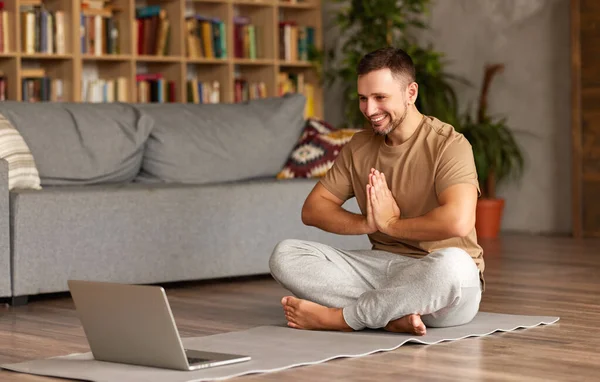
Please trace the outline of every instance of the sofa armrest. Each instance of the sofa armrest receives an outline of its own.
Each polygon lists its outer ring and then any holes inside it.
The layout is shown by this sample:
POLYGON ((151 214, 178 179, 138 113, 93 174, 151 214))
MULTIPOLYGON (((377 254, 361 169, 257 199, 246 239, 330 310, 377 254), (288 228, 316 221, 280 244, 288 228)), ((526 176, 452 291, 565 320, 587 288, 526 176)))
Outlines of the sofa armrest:
POLYGON ((0 298, 5 297, 11 297, 12 293, 11 282, 11 274, 10 231, 10 203, 8 183, 8 172, 9 166, 7 161, 0 158, 0 298))

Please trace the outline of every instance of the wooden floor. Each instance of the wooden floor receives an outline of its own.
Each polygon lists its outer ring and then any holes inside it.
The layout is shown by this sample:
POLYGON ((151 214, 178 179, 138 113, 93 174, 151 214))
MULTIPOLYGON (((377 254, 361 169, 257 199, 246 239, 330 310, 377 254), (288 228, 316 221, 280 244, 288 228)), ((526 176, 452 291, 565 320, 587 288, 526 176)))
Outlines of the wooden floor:
MULTIPOLYGON (((296 368, 281 372, 241 377, 231 381, 367 381, 408 380, 465 381, 488 380, 517 381, 600 381, 600 240, 578 240, 567 238, 511 235, 494 242, 482 243, 485 248, 487 289, 482 300, 481 311, 536 315, 560 316, 561 320, 553 325, 432 345, 405 345, 394 351, 357 358, 333 360, 323 364, 296 368)), ((168 286, 167 293, 182 336, 202 336, 284 322, 278 301, 286 292, 268 277, 252 279, 206 283, 190 283, 168 286)), ((70 299, 65 295, 35 300, 24 307, 0 307, 0 363, 6 363, 90 351, 70 299)), ((48 381, 53 379, 4 371, 0 371, 0 381, 48 381)))

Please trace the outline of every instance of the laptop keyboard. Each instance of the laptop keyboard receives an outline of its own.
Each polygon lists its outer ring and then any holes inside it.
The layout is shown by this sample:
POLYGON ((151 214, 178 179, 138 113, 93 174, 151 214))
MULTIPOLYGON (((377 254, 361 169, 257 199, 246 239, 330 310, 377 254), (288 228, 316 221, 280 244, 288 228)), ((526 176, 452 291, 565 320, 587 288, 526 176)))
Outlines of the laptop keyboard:
POLYGON ((187 357, 188 362, 191 366, 192 365, 208 361, 210 360, 203 358, 199 358, 187 357))

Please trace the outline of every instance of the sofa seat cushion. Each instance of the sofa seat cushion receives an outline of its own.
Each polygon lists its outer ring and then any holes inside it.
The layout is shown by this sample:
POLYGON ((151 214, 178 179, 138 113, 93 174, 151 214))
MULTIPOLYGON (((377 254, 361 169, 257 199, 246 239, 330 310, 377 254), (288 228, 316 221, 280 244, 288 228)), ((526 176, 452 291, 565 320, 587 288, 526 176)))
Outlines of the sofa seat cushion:
POLYGON ((152 125, 133 107, 127 104, 117 103, 98 104, 78 103, 30 103, 8 101, 0 103, 0 113, 5 116, 20 133, 29 147, 36 162, 42 186, 51 185, 73 185, 129 182, 135 178, 141 166, 144 146, 152 125))
MULTIPOLYGON (((68 278, 103 280, 130 283, 152 283, 269 273, 268 260, 276 244, 286 238, 311 239, 350 249, 362 244, 363 249, 371 246, 366 235, 357 236, 334 235, 302 223, 300 215, 304 200, 316 183, 313 179, 278 180, 272 178, 205 185, 167 184, 137 184, 47 187, 41 191, 21 190, 11 193, 13 236, 13 287, 16 295, 66 291, 68 278)), ((347 202, 351 212, 359 212, 354 198, 347 202)))
POLYGON ((145 115, 150 116, 154 124, 146 149, 141 173, 137 180, 141 182, 172 182, 202 184, 265 177, 275 177, 283 165, 302 131, 305 122, 304 115, 305 98, 300 94, 289 94, 282 97, 261 99, 235 104, 141 104, 136 106, 145 115))

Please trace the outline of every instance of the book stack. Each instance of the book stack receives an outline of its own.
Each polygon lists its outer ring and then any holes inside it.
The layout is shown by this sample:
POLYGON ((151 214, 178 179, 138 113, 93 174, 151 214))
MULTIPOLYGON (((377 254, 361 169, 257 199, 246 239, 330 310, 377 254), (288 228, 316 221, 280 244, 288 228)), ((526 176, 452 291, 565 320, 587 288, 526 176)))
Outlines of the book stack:
POLYGON ((7 96, 7 79, 4 73, 0 71, 0 101, 4 101, 8 99, 7 96))
POLYGON ((10 32, 8 16, 9 16, 8 10, 5 9, 5 2, 0 0, 0 53, 7 53, 10 51, 9 46, 10 36, 10 32))
POLYGON ((223 59, 227 57, 227 51, 226 24, 218 18, 211 18, 200 15, 195 15, 186 17, 186 38, 187 56, 191 58, 214 58, 223 59))
POLYGON ((281 21, 279 24, 279 59, 287 61, 307 61, 309 58, 309 49, 315 45, 315 27, 300 26, 294 21, 281 21))
POLYGON ((215 104, 220 102, 220 83, 217 81, 200 81, 196 79, 187 81, 187 99, 188 103, 203 104, 215 104))
POLYGON ((146 103, 150 102, 157 103, 176 102, 175 83, 174 81, 169 81, 164 78, 162 73, 150 73, 148 74, 140 74, 136 75, 137 91, 137 100, 141 103, 146 103))
POLYGON ((46 101, 59 102, 64 101, 64 85, 62 79, 51 79, 46 73, 44 69, 23 69, 21 73, 22 77, 22 101, 27 102, 48 102, 46 101))
POLYGON ((246 16, 236 16, 234 19, 234 45, 235 57, 239 58, 254 59, 262 56, 261 45, 256 43, 260 40, 259 36, 260 32, 260 27, 251 23, 250 18, 246 16))
POLYGON ((65 11, 50 11, 42 4, 27 4, 20 7, 21 37, 22 52, 29 54, 41 53, 48 54, 65 54, 65 11))
POLYGON ((255 82, 250 82, 243 78, 236 78, 234 84, 234 102, 244 102, 250 100, 262 98, 267 98, 267 91, 265 82, 261 81, 255 82))
POLYGON ((305 118, 309 118, 315 116, 315 90, 314 85, 306 81, 303 73, 292 73, 280 72, 278 75, 278 95, 282 96, 288 93, 298 93, 303 94, 306 100, 306 105, 304 114, 305 118))
POLYGON ((128 98, 127 95, 128 89, 126 77, 121 76, 115 79, 94 79, 84 82, 82 101, 85 102, 97 103, 110 102, 127 102, 128 98))
POLYGON ((109 54, 120 54, 119 33, 119 24, 117 19, 113 16, 113 12, 117 9, 111 4, 111 0, 81 0, 80 28, 81 46, 81 53, 86 54, 100 55, 109 54))
POLYGON ((140 55, 152 55, 163 56, 168 55, 169 49, 171 26, 166 10, 157 5, 153 5, 136 8, 136 25, 134 29, 137 52, 140 55))

